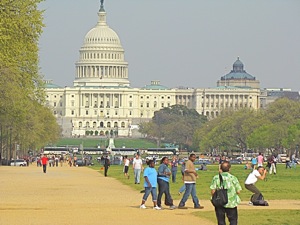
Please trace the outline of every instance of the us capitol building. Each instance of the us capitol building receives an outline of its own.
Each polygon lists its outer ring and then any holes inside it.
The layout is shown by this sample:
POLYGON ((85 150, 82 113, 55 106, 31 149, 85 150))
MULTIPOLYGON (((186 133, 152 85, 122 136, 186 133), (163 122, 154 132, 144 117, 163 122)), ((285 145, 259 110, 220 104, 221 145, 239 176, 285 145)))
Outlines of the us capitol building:
POLYGON ((76 76, 72 87, 61 88, 50 81, 45 81, 46 95, 47 104, 52 110, 62 128, 62 135, 66 137, 86 135, 87 131, 97 136, 112 133, 122 136, 134 136, 136 129, 141 122, 148 121, 154 116, 154 112, 166 107, 178 104, 186 106, 192 109, 196 109, 198 113, 205 115, 210 119, 217 117, 223 109, 251 108, 256 109, 260 108, 265 97, 261 93, 259 81, 245 71, 243 63, 238 59, 234 62, 232 71, 219 79, 215 88, 170 88, 160 85, 159 81, 151 81, 151 84, 140 88, 131 87, 128 74, 128 64, 125 59, 124 51, 117 33, 106 24, 106 13, 102 3, 98 14, 99 18, 97 25, 86 34, 83 44, 79 51, 80 55, 76 67, 76 76))

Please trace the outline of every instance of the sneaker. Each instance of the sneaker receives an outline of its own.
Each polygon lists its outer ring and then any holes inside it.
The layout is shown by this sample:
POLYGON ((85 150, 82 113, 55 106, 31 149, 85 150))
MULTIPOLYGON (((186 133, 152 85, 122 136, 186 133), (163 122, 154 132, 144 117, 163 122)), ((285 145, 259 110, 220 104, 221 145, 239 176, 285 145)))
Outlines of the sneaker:
POLYGON ((250 201, 248 204, 248 205, 253 206, 253 203, 250 201))
POLYGON ((178 209, 189 209, 185 206, 178 206, 178 209))
POLYGON ((143 203, 142 205, 140 205, 141 210, 142 209, 146 209, 146 207, 143 203))
POLYGON ((173 210, 177 208, 175 207, 177 206, 173 205, 168 208, 171 210, 173 210))
POLYGON ((194 209, 203 209, 205 207, 203 206, 198 206, 194 207, 194 209))
POLYGON ((158 206, 153 207, 154 210, 160 210, 162 209, 158 206))

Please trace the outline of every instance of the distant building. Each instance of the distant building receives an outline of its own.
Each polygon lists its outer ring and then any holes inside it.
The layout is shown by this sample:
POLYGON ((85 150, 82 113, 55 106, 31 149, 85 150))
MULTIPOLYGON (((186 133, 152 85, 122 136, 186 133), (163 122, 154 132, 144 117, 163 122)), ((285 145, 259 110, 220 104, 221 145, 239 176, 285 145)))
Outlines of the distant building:
POLYGON ((228 74, 222 77, 217 83, 217 87, 213 88, 169 88, 163 85, 158 81, 152 81, 150 84, 140 88, 135 88, 130 86, 128 71, 128 64, 125 59, 124 51, 117 33, 110 28, 106 22, 106 13, 102 4, 97 16, 99 16, 98 23, 86 35, 82 46, 79 51, 80 54, 78 62, 76 62, 76 76, 72 87, 60 87, 54 84, 50 80, 45 82, 47 97, 47 104, 52 110, 62 128, 64 136, 80 136, 85 135, 87 131, 97 136, 101 135, 112 134, 120 136, 131 136, 137 133, 136 128, 143 121, 149 121, 153 116, 155 111, 177 104, 183 105, 196 110, 201 114, 205 115, 210 119, 217 117, 223 109, 230 109, 249 108, 258 109, 260 106, 260 92, 259 82, 251 75, 244 71, 242 62, 238 59, 233 65, 233 70, 228 74))
POLYGON ((292 89, 276 88, 272 88, 274 89, 268 88, 270 89, 266 88, 262 90, 261 89, 260 102, 260 108, 264 108, 269 104, 275 101, 276 99, 281 98, 287 98, 293 100, 299 101, 300 99, 300 97, 299 92, 295 91, 290 90, 292 89))

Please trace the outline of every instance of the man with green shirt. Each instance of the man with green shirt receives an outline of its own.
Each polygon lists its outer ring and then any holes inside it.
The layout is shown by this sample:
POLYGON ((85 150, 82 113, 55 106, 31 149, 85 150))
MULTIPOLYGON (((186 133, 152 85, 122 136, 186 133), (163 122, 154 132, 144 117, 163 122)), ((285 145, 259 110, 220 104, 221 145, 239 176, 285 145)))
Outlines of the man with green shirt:
MULTIPOLYGON (((224 161, 221 165, 220 170, 221 168, 221 174, 223 181, 223 185, 226 190, 227 188, 228 202, 228 203, 222 207, 215 207, 215 211, 218 223, 218 225, 226 225, 225 218, 225 213, 230 223, 230 225, 237 225, 238 221, 238 217, 237 206, 240 202, 240 199, 238 195, 242 189, 237 178, 229 173, 231 166, 229 162, 228 161, 224 161)), ((220 188, 220 182, 219 175, 215 175, 217 176, 214 176, 212 182, 210 186, 212 196, 216 189, 220 188)))

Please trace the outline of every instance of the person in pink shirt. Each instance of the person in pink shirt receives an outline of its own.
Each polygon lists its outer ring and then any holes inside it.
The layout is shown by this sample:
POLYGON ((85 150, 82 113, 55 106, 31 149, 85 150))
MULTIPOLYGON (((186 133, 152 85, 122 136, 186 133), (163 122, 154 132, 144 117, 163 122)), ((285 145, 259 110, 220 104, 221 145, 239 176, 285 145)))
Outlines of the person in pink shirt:
POLYGON ((257 158, 258 164, 258 166, 263 166, 264 158, 262 153, 260 152, 257 158))

